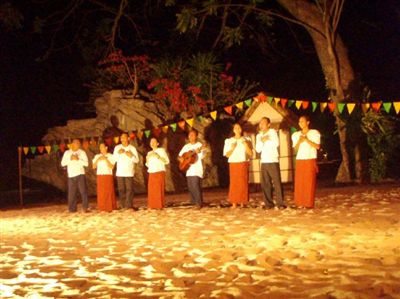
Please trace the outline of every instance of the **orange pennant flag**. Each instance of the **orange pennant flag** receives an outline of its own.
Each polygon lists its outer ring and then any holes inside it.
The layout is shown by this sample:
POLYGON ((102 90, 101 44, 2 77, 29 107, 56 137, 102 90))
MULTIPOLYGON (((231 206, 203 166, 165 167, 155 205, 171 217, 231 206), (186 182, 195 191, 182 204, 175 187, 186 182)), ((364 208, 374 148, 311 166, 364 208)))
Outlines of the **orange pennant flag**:
POLYGON ((217 116, 217 111, 213 111, 209 113, 211 114, 210 115, 213 120, 216 120, 217 116))
POLYGON ((130 140, 134 140, 135 136, 135 133, 133 132, 131 132, 129 136, 130 140))
POLYGON ((233 109, 232 105, 230 106, 224 107, 224 110, 230 115, 232 115, 233 109))
POLYGON ((39 153, 42 154, 44 151, 44 146, 38 146, 37 148, 39 153))
POLYGON ((285 108, 286 105, 288 101, 289 100, 285 98, 281 98, 280 101, 282 107, 285 108))
POLYGON ((302 105, 302 101, 298 100, 296 100, 295 105, 297 109, 301 109, 300 108, 302 105))
POLYGON ((186 120, 187 124, 191 127, 193 127, 194 122, 194 118, 191 118, 186 120))
POLYGON ((308 101, 302 101, 302 107, 305 111, 308 107, 310 102, 308 101))
POLYGON ((351 114, 353 111, 356 105, 355 103, 347 103, 347 109, 349 114, 351 114))
POLYGON ((50 145, 46 145, 45 147, 47 154, 50 154, 51 150, 51 146, 50 145))
POLYGON ((370 106, 370 103, 364 103, 360 106, 362 107, 362 111, 365 113, 369 110, 370 106))
POLYGON ((60 151, 63 152, 66 150, 66 144, 65 143, 61 143, 59 146, 60 151))
POLYGON ((29 152, 29 147, 23 147, 23 151, 26 156, 29 152))
POLYGON ((334 112, 336 107, 336 103, 335 102, 332 102, 328 103, 329 110, 332 112, 334 112))
POLYGON ((243 106, 244 102, 242 102, 244 101, 240 102, 235 105, 238 109, 242 110, 243 108, 243 106))
POLYGON ((154 129, 153 127, 152 133, 153 131, 153 135, 156 137, 159 137, 161 132, 161 129, 159 127, 155 127, 154 129))
POLYGON ((395 109, 397 115, 398 113, 399 115, 400 109, 400 102, 393 102, 393 105, 395 109))
POLYGON ((162 127, 162 131, 165 133, 169 132, 168 131, 168 125, 166 125, 162 127))
POLYGON ((371 105, 372 109, 376 111, 377 112, 379 112, 380 108, 381 108, 382 102, 373 102, 375 103, 371 103, 371 105))
POLYGON ((182 120, 178 122, 178 126, 183 130, 185 129, 185 124, 186 124, 185 120, 182 120))
POLYGON ((327 102, 321 102, 320 104, 320 108, 321 112, 325 112, 323 111, 325 110, 327 106, 327 102))
POLYGON ((267 99, 267 97, 263 92, 259 92, 261 93, 257 93, 259 94, 255 97, 254 98, 255 101, 258 101, 262 103, 266 101, 267 99))
POLYGON ((142 131, 138 131, 137 134, 138 138, 141 140, 143 136, 143 132, 142 131))

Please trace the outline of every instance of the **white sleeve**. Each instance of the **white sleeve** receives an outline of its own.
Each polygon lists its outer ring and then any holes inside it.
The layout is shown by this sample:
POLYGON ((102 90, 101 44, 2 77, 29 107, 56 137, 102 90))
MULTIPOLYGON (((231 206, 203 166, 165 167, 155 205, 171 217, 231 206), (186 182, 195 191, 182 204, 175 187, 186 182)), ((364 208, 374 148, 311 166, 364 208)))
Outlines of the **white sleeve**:
POLYGON ((292 140, 292 147, 295 147, 299 139, 299 132, 294 132, 296 133, 293 133, 291 138, 292 140))
POLYGON ((87 167, 89 163, 88 162, 88 158, 86 152, 82 150, 79 155, 79 159, 81 160, 79 160, 82 165, 82 166, 87 167))
POLYGON ((133 163, 137 163, 139 162, 139 158, 138 153, 135 147, 133 145, 131 148, 133 154, 132 159, 131 157, 133 163))
POLYGON ((164 164, 166 165, 170 163, 170 161, 167 153, 165 149, 163 149, 162 152, 162 158, 163 156, 165 160, 166 160, 164 164))
POLYGON ((61 166, 64 167, 68 166, 68 165, 70 161, 70 156, 71 156, 69 151, 66 151, 64 154, 61 162, 61 166))
POLYGON ((261 153, 263 148, 263 143, 261 139, 262 139, 261 134, 262 133, 260 133, 256 135, 256 147, 255 149, 257 153, 261 153))
POLYGON ((223 151, 223 156, 226 157, 227 152, 230 150, 232 142, 231 144, 230 139, 225 139, 223 151))

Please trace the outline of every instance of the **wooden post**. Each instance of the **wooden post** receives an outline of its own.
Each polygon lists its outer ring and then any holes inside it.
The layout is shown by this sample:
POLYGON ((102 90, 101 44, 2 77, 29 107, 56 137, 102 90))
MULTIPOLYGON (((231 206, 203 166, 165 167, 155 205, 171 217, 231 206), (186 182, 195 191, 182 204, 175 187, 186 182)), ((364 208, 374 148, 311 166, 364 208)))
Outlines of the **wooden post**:
POLYGON ((23 197, 22 180, 22 148, 20 145, 18 148, 18 162, 19 180, 19 193, 20 205, 22 208, 24 204, 23 197))

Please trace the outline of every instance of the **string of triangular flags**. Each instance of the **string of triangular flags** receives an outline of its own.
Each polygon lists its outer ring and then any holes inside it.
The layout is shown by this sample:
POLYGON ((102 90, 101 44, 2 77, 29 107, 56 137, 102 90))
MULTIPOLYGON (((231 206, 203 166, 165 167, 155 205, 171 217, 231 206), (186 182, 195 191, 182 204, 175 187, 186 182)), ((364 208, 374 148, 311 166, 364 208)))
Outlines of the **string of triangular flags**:
MULTIPOLYGON (((234 115, 234 109, 241 110, 249 108, 253 102, 266 102, 272 105, 280 106, 285 109, 291 108, 305 111, 309 109, 313 112, 319 111, 323 113, 327 110, 331 113, 336 111, 342 115, 346 111, 350 116, 358 107, 364 114, 371 109, 376 112, 383 111, 390 114, 392 110, 398 115, 400 111, 400 101, 387 102, 380 101, 369 103, 362 103, 348 102, 344 103, 326 102, 320 102, 305 100, 298 100, 268 96, 261 91, 257 96, 213 111, 208 113, 185 119, 173 123, 161 125, 151 129, 142 129, 129 131, 129 137, 132 141, 136 138, 143 139, 144 137, 148 139, 152 136, 157 137, 163 132, 165 134, 170 130, 175 133, 179 127, 183 132, 187 126, 192 127, 196 121, 203 122, 205 118, 209 116, 212 120, 216 121, 220 113, 224 112, 230 115, 234 115)), ((60 142, 55 141, 50 144, 34 146, 21 146, 17 149, 27 155, 48 154, 60 151, 63 153, 66 149, 70 147, 70 143, 60 142)), ((98 143, 102 141, 100 136, 81 138, 82 142, 82 148, 86 150, 91 146, 96 147, 98 143)), ((119 144, 119 137, 110 138, 105 138, 104 142, 108 145, 113 143, 119 144)), ((295 131, 295 128, 291 128, 291 131, 295 131)))

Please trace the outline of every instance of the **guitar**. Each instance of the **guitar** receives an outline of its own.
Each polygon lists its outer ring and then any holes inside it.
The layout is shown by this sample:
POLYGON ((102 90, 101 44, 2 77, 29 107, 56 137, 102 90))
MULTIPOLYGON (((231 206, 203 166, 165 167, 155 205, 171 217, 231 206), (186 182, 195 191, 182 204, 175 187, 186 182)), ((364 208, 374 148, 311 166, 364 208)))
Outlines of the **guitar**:
POLYGON ((186 152, 180 157, 182 158, 179 164, 179 170, 183 172, 186 172, 192 164, 194 164, 198 159, 198 154, 201 150, 205 148, 205 144, 204 143, 201 147, 195 150, 191 150, 187 152, 186 152))

